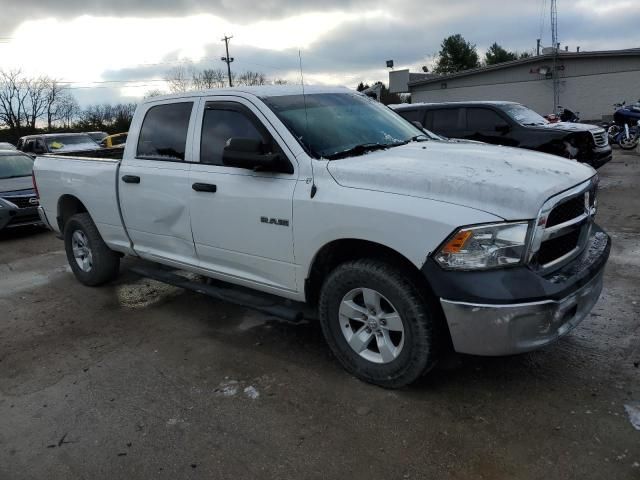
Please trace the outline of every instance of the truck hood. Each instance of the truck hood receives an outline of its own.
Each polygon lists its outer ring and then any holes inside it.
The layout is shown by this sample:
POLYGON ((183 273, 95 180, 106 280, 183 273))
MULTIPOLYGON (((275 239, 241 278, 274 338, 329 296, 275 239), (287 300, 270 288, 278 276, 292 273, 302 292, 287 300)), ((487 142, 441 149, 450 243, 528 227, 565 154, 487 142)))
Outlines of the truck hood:
POLYGON ((537 125, 533 128, 548 132, 553 131, 569 133, 578 132, 588 132, 595 133, 603 130, 603 128, 595 125, 585 124, 581 123, 561 122, 556 123, 551 123, 543 125, 537 125))
POLYGON ((465 206, 490 213, 508 220, 532 219, 536 217, 543 203, 550 197, 591 178, 595 173, 592 168, 567 159, 521 149, 479 144, 452 144, 432 141, 409 144, 381 151, 376 151, 365 155, 330 161, 327 168, 337 183, 345 187, 365 189, 430 199, 465 206))
POLYGON ((7 178, 5 179, 0 178, 0 195, 11 193, 24 193, 18 191, 27 190, 33 190, 33 183, 31 175, 26 177, 7 178))

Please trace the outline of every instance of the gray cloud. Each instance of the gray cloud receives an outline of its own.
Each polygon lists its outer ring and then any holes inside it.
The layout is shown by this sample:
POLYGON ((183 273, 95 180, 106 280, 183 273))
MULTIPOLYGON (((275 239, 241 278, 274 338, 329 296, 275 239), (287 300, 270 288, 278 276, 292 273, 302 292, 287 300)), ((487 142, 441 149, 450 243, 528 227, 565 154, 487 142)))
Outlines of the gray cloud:
MULTIPOLYGON (((318 40, 302 52, 305 75, 333 74, 355 85, 360 80, 386 80, 385 60, 394 59, 397 66, 418 66, 438 52, 442 39, 447 35, 460 33, 483 50, 496 40, 507 48, 521 51, 534 49, 537 38, 542 34, 544 44, 550 45, 549 12, 541 12, 541 1, 522 2, 450 0, 444 9, 441 2, 418 0, 400 0, 392 4, 378 0, 310 0, 306 1, 270 0, 259 2, 252 0, 216 0, 212 1, 186 0, 138 1, 122 0, 100 1, 69 0, 52 2, 45 0, 10 1, 0 22, 5 24, 0 36, 10 36, 8 32, 28 15, 29 19, 50 17, 71 18, 81 14, 104 16, 178 17, 198 13, 207 13, 217 15, 237 23, 249 24, 257 20, 275 19, 295 14, 336 9, 353 12, 383 9, 391 15, 386 19, 362 19, 344 23, 318 40), (541 32, 542 19, 545 27, 541 32)), ((587 50, 640 47, 640 5, 600 14, 575 4, 561 3, 560 8, 560 40, 574 49, 578 44, 587 50)), ((231 54, 237 59, 232 65, 234 71, 259 70, 271 77, 294 76, 298 68, 298 50, 275 51, 236 45, 231 43, 231 54)), ((177 64, 177 50, 166 55, 160 64, 102 72, 104 80, 140 80, 161 77, 177 64)), ((205 60, 193 63, 194 68, 226 68, 220 60, 222 44, 207 45, 205 60)), ((89 98, 92 91, 99 98, 113 97, 118 91, 114 89, 78 90, 84 98, 89 98)))

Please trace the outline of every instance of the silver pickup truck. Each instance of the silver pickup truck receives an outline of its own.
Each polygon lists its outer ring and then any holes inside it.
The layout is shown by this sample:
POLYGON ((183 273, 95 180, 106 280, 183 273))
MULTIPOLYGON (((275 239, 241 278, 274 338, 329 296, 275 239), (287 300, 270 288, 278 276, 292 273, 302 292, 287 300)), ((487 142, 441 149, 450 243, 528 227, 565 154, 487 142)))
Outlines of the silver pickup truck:
POLYGON ((265 87, 216 90, 148 99, 137 108, 121 159, 39 155, 35 163, 35 178, 40 196, 42 217, 64 240, 69 263, 80 283, 97 286, 117 277, 121 255, 129 255, 309 306, 317 312, 328 344, 345 369, 362 379, 385 387, 399 387, 414 381, 434 367, 440 351, 450 345, 458 352, 482 355, 506 355, 532 350, 553 342, 583 320, 599 298, 611 240, 595 223, 597 178, 593 168, 541 153, 474 143, 449 143, 430 136, 386 107, 358 93, 340 88, 329 88, 265 87))

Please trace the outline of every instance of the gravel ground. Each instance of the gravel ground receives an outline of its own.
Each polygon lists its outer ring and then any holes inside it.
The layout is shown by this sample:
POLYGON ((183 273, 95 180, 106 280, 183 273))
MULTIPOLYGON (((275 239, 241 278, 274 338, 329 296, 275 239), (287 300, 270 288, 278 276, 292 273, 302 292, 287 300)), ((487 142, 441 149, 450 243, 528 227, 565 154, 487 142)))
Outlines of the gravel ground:
POLYGON ((450 357, 423 382, 405 390, 389 391, 362 383, 345 373, 331 356, 316 322, 292 324, 135 276, 124 267, 117 283, 93 290, 77 283, 66 265, 62 244, 49 232, 30 230, 0 234, 0 479, 214 478, 219 479, 287 478, 416 479, 640 479, 640 431, 631 424, 634 416, 640 417, 640 287, 640 155, 616 151, 614 161, 601 169, 598 221, 614 238, 602 297, 591 315, 572 334, 542 351, 510 358, 450 357))

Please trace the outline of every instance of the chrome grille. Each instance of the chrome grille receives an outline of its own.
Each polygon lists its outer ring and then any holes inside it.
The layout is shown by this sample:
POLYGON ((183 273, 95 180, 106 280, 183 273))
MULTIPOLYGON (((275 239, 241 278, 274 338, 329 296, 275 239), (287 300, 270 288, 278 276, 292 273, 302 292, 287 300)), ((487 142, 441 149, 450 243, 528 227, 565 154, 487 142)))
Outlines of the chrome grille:
POLYGON ((572 260, 583 250, 588 238, 596 208, 595 196, 596 192, 596 180, 592 179, 568 191, 549 199, 540 210, 533 236, 528 259, 532 267, 546 272, 558 268, 572 260))
POLYGON ((592 132, 592 134, 596 147, 604 147, 608 145, 608 137, 607 133, 603 130, 599 130, 595 132, 592 132))

